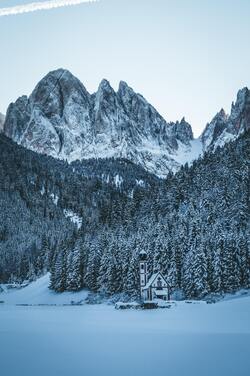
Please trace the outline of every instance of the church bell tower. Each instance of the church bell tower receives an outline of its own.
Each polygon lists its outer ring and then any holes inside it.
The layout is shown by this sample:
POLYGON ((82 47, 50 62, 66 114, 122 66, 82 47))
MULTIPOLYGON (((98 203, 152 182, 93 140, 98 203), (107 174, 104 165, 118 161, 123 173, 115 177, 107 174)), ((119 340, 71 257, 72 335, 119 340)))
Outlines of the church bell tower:
POLYGON ((143 249, 139 254, 139 264, 140 280, 140 284, 141 298, 144 299, 144 292, 143 288, 146 286, 148 279, 147 260, 147 254, 143 249))

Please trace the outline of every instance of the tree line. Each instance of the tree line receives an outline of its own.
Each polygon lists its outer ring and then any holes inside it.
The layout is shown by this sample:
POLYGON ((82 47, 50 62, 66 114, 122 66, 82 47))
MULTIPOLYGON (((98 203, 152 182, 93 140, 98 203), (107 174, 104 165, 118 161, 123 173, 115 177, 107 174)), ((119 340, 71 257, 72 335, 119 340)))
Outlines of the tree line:
POLYGON ((181 291, 186 298, 201 298, 210 293, 231 292, 250 285, 249 220, 250 216, 249 197, 250 184, 249 170, 250 140, 247 132, 237 140, 194 162, 192 166, 184 165, 177 174, 170 173, 166 180, 158 179, 143 171, 140 175, 145 184, 137 186, 134 177, 139 168, 126 161, 95 160, 69 165, 65 162, 33 153, 18 146, 4 136, 0 136, 2 155, 0 162, 0 257, 0 281, 33 279, 49 270, 51 274, 51 288, 57 291, 75 291, 86 287, 102 296, 122 295, 128 299, 139 298, 138 256, 141 249, 147 250, 150 273, 161 270, 175 291, 181 291), (79 230, 64 214, 64 208, 70 209, 82 218, 82 225, 79 230), (117 174, 124 178, 118 188, 102 176, 116 176, 117 174), (58 197, 57 203, 52 199, 58 197))

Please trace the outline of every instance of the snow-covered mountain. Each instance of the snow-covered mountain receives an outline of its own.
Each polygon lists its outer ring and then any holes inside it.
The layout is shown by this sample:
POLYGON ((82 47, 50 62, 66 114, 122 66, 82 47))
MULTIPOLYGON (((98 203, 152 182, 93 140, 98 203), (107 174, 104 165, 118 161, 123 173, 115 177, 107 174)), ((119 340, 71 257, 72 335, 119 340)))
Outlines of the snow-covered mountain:
POLYGON ((218 146, 223 146, 227 142, 232 140, 236 138, 245 131, 250 128, 250 93, 249 89, 245 87, 238 92, 236 102, 232 103, 231 112, 228 116, 223 109, 218 113, 206 127, 204 131, 201 136, 201 140, 203 145, 203 150, 210 150, 214 151, 218 146))
POLYGON ((159 113, 140 94, 136 94, 125 82, 120 82, 118 92, 114 91, 107 80, 103 80, 100 84, 97 92, 91 95, 87 91, 81 82, 67 70, 60 69, 50 73, 40 81, 29 98, 25 96, 21 97, 9 106, 4 127, 5 134, 16 142, 34 151, 67 160, 71 162, 78 159, 101 158, 125 158, 139 164, 147 170, 160 176, 166 176, 169 170, 177 170, 182 162, 197 157, 201 150, 200 142, 194 141, 191 126, 183 118, 180 122, 172 123, 167 123, 159 113))
POLYGON ((230 117, 222 109, 206 127, 200 138, 194 140, 191 126, 184 118, 179 122, 166 122, 153 106, 149 104, 143 96, 134 92, 125 82, 121 81, 116 93, 107 80, 102 80, 96 93, 90 94, 79 80, 68 71, 63 69, 58 69, 47 74, 38 84, 30 96, 21 96, 15 103, 11 103, 8 109, 4 126, 4 133, 13 140, 31 150, 69 161, 96 158, 125 158, 143 167, 148 171, 164 178, 171 171, 177 171, 182 164, 191 162, 205 151, 210 150, 214 151, 217 146, 222 146, 227 142, 235 138, 250 126, 250 96, 248 88, 244 88, 238 92, 236 103, 232 105, 230 117))

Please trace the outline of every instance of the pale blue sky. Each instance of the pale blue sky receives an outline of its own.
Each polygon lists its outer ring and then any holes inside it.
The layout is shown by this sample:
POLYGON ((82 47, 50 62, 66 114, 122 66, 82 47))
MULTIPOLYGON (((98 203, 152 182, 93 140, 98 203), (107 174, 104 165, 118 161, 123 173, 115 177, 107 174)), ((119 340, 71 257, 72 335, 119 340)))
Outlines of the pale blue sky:
MULTIPOLYGON (((184 116, 192 125, 196 135, 200 134, 205 125, 222 106, 228 112, 238 90, 244 86, 250 87, 250 0, 244 0, 145 0, 101 0, 97 3, 76 6, 7 17, 0 17, 0 111, 5 113, 8 104, 22 94, 30 94, 37 82, 49 71, 60 67, 67 68, 81 80, 90 92, 94 92, 102 78, 108 79, 116 90, 120 80, 124 80, 156 107, 159 112, 168 120, 174 121, 184 116)), ((0 0, 0 7, 31 2, 27 0, 0 0)))

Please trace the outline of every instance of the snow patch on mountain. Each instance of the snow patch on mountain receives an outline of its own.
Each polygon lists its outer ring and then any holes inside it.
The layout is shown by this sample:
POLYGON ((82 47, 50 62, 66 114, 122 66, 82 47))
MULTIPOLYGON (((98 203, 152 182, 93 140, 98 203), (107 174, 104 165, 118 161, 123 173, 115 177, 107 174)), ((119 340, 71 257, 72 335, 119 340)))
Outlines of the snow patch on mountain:
POLYGON ((45 192, 45 187, 43 185, 40 191, 41 195, 43 196, 45 192))
POLYGON ((51 195, 50 193, 50 196, 55 206, 56 205, 57 206, 59 198, 59 196, 54 194, 53 192, 51 195))
POLYGON ((69 209, 64 209, 64 213, 65 217, 70 219, 70 221, 76 225, 78 229, 80 229, 82 225, 82 218, 76 213, 69 209))
POLYGON ((123 182, 123 178, 118 174, 114 177, 114 183, 117 188, 120 188, 123 182))
POLYGON ((139 179, 140 180, 136 179, 136 185, 140 187, 145 187, 145 182, 143 180, 139 179))
POLYGON ((203 152, 203 147, 202 143, 200 139, 193 139, 195 140, 191 140, 188 146, 184 145, 180 142, 178 142, 178 149, 175 156, 175 160, 181 165, 183 165, 186 163, 190 164, 195 160, 202 156, 203 152))

